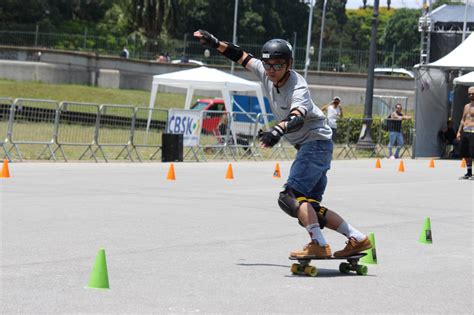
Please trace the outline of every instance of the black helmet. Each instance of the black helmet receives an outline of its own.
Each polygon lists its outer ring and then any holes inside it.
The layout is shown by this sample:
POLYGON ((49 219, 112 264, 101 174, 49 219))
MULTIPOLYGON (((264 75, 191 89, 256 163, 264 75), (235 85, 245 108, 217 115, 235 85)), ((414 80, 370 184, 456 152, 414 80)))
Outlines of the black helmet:
POLYGON ((293 59, 292 52, 292 46, 286 40, 280 39, 273 39, 268 41, 263 45, 262 50, 262 59, 293 59))

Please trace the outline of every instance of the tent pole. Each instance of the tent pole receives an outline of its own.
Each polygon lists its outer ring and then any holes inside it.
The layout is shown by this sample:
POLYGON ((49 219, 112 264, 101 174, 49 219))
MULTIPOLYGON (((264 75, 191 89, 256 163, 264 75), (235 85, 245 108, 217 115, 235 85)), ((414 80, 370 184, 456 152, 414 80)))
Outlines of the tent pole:
POLYGON ((149 108, 147 121, 146 134, 148 134, 151 122, 152 115, 152 111, 151 111, 154 107, 156 96, 158 88, 158 84, 152 83, 152 88, 150 100, 149 104, 149 108))
POLYGON ((269 128, 268 123, 268 119, 267 114, 263 97, 262 93, 261 88, 260 88, 256 90, 257 97, 260 107, 261 111, 263 115, 265 127, 267 129, 269 128))
POLYGON ((469 0, 466 0, 464 16, 463 28, 462 37, 462 43, 465 40, 466 36, 467 19, 467 16, 469 4, 469 0))
POLYGON ((185 103, 185 109, 190 109, 191 104, 193 95, 194 93, 194 88, 190 87, 187 89, 187 93, 185 103))

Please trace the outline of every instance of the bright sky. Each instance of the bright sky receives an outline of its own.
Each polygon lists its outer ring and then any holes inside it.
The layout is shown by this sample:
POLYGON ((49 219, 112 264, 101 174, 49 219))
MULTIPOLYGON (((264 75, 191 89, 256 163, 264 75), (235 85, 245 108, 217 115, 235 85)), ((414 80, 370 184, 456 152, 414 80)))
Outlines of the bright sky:
MULTIPOLYGON (((423 3, 423 0, 391 0, 391 7, 396 8, 421 8, 423 3)), ((347 3, 346 8, 358 8, 362 6, 364 1, 360 0, 348 0, 347 3)), ((386 7, 387 5, 387 0, 379 0, 379 6, 382 7, 386 7)), ((368 0, 367 3, 369 5, 373 5, 374 1, 372 0, 368 0)), ((433 4, 436 0, 432 0, 433 4)))
MULTIPOLYGON (((392 0, 390 6, 390 7, 395 8, 416 8, 420 9, 423 4, 423 0, 392 0)), ((347 0, 347 3, 346 8, 351 9, 356 9, 362 6, 364 1, 360 0, 347 0)), ((388 6, 387 5, 387 0, 379 0, 379 6, 384 7, 388 6)), ((367 0, 367 4, 369 5, 373 5, 374 4, 374 0, 367 0)), ((433 4, 437 0, 432 0, 433 4)), ((428 3, 430 1, 426 0, 427 4, 428 3)))
MULTIPOLYGON (((391 7, 396 8, 422 8, 423 0, 391 0, 391 7)), ((360 0, 348 0, 347 3, 346 8, 358 8, 362 6, 364 1, 360 0)), ((379 6, 384 7, 388 6, 387 5, 387 0, 379 0, 379 6)), ((368 0, 367 3, 369 5, 373 5, 374 1, 375 0, 368 0)), ((432 0, 432 4, 436 2, 436 0, 432 0)), ((471 0, 469 5, 472 5, 473 1, 471 0)), ((462 0, 462 2, 466 2, 466 0, 462 0)), ((426 0, 427 3, 429 3, 429 0, 426 0)))

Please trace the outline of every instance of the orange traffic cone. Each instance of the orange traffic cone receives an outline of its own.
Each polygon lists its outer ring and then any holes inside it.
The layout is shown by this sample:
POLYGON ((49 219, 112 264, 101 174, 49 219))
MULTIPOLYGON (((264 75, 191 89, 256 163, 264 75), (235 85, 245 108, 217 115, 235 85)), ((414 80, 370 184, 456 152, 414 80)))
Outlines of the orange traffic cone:
POLYGON ((433 159, 431 159, 429 163, 429 168, 435 168, 435 164, 433 159))
POLYGON ((404 165, 403 160, 401 160, 399 166, 398 171, 401 172, 405 172, 405 168, 404 165))
POLYGON ((174 166, 172 162, 171 164, 167 175, 167 180, 174 180, 176 179, 175 174, 174 166))
POLYGON ((275 168, 273 175, 273 178, 281 178, 281 174, 280 170, 279 163, 276 163, 275 168))
POLYGON ((463 158, 461 162, 460 168, 461 167, 462 168, 466 168, 466 160, 463 158))
POLYGON ((381 164, 380 159, 377 159, 376 162, 375 167, 376 169, 380 169, 381 168, 381 164))
POLYGON ((231 162, 228 166, 225 178, 230 180, 234 178, 233 175, 233 171, 231 162))
POLYGON ((2 170, 1 175, 0 173, 0 178, 9 178, 10 176, 10 174, 8 164, 8 160, 6 159, 4 159, 2 170))

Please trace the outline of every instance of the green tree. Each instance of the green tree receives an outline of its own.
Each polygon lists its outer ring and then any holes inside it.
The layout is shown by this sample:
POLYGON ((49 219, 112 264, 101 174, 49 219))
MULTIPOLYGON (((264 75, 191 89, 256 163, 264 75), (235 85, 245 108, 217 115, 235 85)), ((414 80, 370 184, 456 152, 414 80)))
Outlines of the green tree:
POLYGON ((48 9, 48 4, 47 0, 2 0, 0 3, 0 24, 3 27, 13 24, 31 24, 35 23, 44 18, 49 14, 48 9))
MULTIPOLYGON (((347 48, 355 50, 368 50, 370 45, 371 31, 371 22, 373 11, 373 7, 368 7, 365 9, 346 10, 347 14, 347 22, 344 28, 344 34, 349 39, 345 43, 347 48)), ((378 45, 382 43, 381 39, 387 24, 391 16, 394 14, 395 10, 384 7, 380 7, 379 10, 377 34, 378 45)))
POLYGON ((394 47, 396 51, 401 51, 405 52, 399 55, 395 62, 399 64, 406 62, 409 57, 410 53, 418 52, 419 48, 419 41, 420 35, 418 31, 418 20, 422 12, 418 9, 407 9, 405 8, 396 10, 394 14, 390 18, 384 30, 384 33, 381 39, 382 43, 387 51, 394 47))

